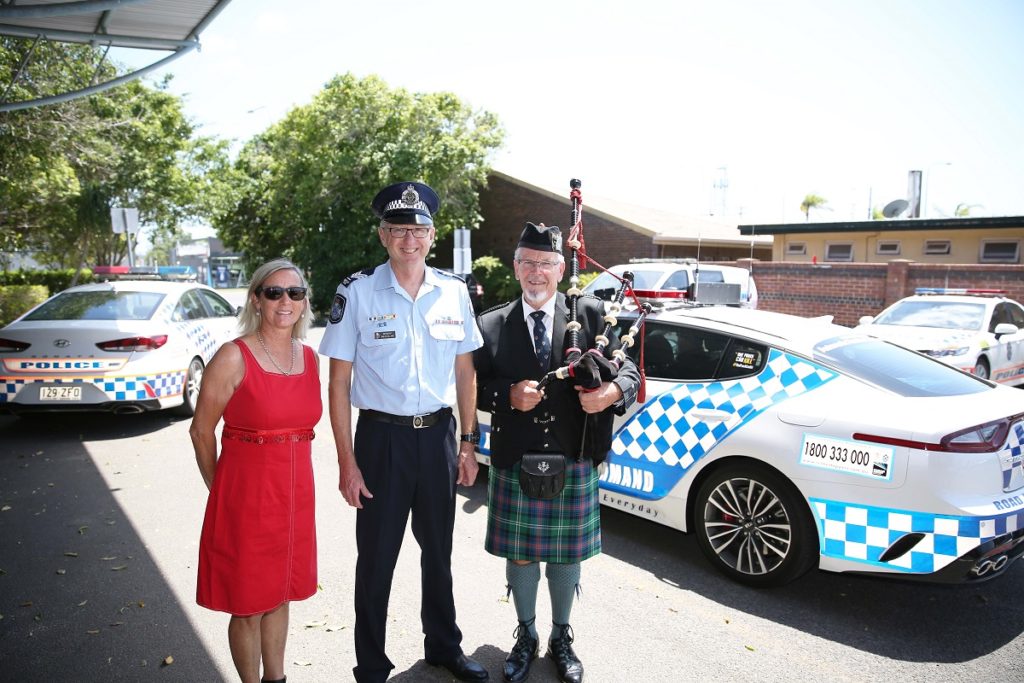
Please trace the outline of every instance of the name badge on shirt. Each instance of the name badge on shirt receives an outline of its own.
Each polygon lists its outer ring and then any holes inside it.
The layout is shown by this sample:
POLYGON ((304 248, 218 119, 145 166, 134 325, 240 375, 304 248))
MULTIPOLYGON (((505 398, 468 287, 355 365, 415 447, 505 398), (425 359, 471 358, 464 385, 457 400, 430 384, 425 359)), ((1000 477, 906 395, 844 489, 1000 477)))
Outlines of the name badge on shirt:
POLYGON ((396 333, 393 329, 389 331, 381 331, 375 332, 373 336, 375 340, 388 339, 393 339, 396 337, 396 333))

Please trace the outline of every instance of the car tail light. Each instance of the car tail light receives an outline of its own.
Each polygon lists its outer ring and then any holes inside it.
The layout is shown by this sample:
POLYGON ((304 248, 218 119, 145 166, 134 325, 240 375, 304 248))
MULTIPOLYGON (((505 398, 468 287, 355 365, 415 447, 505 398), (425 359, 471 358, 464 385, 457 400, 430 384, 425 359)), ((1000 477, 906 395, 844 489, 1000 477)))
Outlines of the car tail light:
POLYGON ((19 341, 0 338, 0 352, 18 352, 23 351, 29 348, 31 344, 19 341))
POLYGON ((1019 419, 1024 418, 1024 414, 1019 414, 953 432, 941 438, 938 443, 934 443, 862 433, 854 433, 853 438, 857 440, 928 451, 943 452, 980 453, 993 452, 1000 449, 1006 441, 1010 426, 1019 419))
POLYGON ((954 432, 942 438, 940 442, 941 450, 953 452, 991 452, 999 449, 1005 443, 1012 420, 1012 418, 1005 418, 954 432))
POLYGON ((95 345, 103 351, 114 352, 148 351, 157 349, 161 347, 168 341, 168 335, 155 335, 151 337, 132 337, 113 340, 98 343, 95 345))

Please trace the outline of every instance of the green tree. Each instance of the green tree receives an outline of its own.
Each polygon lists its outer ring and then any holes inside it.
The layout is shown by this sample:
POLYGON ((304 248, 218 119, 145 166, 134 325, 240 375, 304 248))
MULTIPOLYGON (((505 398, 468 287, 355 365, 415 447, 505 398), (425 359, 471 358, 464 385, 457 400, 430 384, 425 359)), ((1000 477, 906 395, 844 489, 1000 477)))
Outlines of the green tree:
POLYGON ((335 77, 308 104, 293 109, 285 118, 248 142, 241 151, 234 167, 223 176, 231 189, 225 209, 213 223, 227 245, 244 253, 251 273, 252 266, 283 254, 308 270, 316 309, 326 310, 339 280, 353 272, 380 262, 387 257, 377 237, 370 201, 383 185, 400 180, 418 180, 433 186, 443 201, 435 220, 439 239, 460 225, 476 225, 480 221, 477 191, 486 182, 488 156, 501 144, 504 133, 494 114, 473 110, 449 93, 410 93, 402 89, 391 89, 378 77, 359 78, 348 74, 335 77))
MULTIPOLYGON (((212 171, 228 166, 226 143, 194 136, 194 129, 183 113, 180 99, 166 91, 167 79, 155 88, 136 80, 96 95, 59 104, 0 114, 0 250, 32 249, 41 262, 60 267, 117 263, 127 254, 126 237, 111 233, 109 209, 114 206, 137 206, 141 222, 153 231, 174 235, 181 220, 208 216, 220 198, 219 174, 212 171)), ((31 78, 47 83, 81 83, 82 71, 96 69, 98 51, 88 46, 41 44, 33 60, 31 78)), ((0 42, 0 83, 20 61, 29 43, 8 38, 0 42)), ((24 86, 20 80, 11 99, 22 99, 24 86)), ((103 62, 100 72, 115 73, 117 66, 103 62)))
POLYGON ((813 194, 807 194, 800 205, 800 209, 805 215, 805 221, 809 221, 809 214, 812 209, 822 209, 827 208, 827 200, 822 197, 812 193, 813 194))

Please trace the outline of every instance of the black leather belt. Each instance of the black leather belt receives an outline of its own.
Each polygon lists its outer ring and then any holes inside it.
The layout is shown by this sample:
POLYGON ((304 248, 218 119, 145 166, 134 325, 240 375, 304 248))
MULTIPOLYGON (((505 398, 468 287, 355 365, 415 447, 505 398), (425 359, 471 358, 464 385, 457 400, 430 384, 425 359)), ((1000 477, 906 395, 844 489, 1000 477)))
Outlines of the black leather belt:
POLYGON ((446 407, 431 413, 410 416, 396 415, 370 409, 360 409, 359 414, 373 420, 404 426, 409 426, 417 429, 431 427, 452 414, 452 408, 446 407))

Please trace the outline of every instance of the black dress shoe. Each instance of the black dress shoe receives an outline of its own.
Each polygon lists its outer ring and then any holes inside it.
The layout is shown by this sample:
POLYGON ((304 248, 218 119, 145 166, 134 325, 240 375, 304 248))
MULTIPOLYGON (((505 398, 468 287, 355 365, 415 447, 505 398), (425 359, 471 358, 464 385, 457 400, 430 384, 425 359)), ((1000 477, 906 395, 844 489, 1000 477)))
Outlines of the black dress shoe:
POLYGON ((548 642, 547 655, 553 659, 560 679, 564 683, 582 683, 584 670, 581 662, 572 649, 571 645, 574 639, 571 628, 568 624, 555 624, 556 628, 560 629, 560 633, 548 642))
POLYGON ((529 627, 533 620, 529 622, 520 622, 513 634, 516 639, 516 643, 505 661, 503 671, 504 679, 510 683, 520 683, 528 678, 531 662, 537 657, 539 646, 539 639, 530 635, 529 627))
POLYGON ((486 681, 490 678, 487 670, 474 660, 468 657, 461 652, 455 659, 443 662, 426 659, 427 663, 429 664, 447 669, 454 677, 461 681, 486 681))

